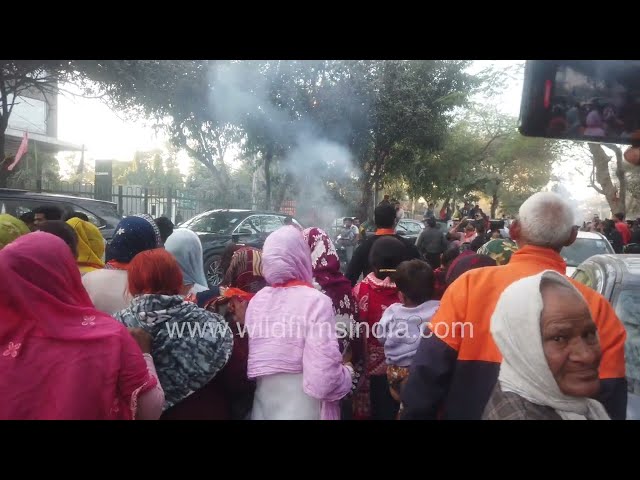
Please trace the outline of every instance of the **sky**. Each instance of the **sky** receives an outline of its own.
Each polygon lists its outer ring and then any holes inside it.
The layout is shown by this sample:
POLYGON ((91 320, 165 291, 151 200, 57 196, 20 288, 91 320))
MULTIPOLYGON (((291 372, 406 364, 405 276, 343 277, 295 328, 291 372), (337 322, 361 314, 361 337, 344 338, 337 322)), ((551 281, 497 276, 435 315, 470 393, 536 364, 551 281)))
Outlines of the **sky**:
MULTIPOLYGON (((126 118, 124 114, 113 111, 101 100, 84 98, 61 93, 58 99, 58 135, 59 139, 79 145, 85 145, 87 159, 111 159, 125 161, 130 161, 136 151, 141 151, 164 147, 166 139, 161 132, 157 133, 142 121, 136 121, 126 118)), ((575 171, 575 164, 568 163, 554 168, 554 173, 562 178, 576 200, 582 200, 595 194, 587 185, 587 179, 575 171)), ((495 101, 500 111, 517 117, 519 113, 523 78, 518 78, 509 84, 495 101)), ((475 73, 488 66, 505 67, 519 63, 524 63, 524 60, 476 60, 469 69, 470 73, 475 73)), ((187 155, 181 153, 178 157, 178 164, 183 174, 187 175, 191 161, 187 155)))

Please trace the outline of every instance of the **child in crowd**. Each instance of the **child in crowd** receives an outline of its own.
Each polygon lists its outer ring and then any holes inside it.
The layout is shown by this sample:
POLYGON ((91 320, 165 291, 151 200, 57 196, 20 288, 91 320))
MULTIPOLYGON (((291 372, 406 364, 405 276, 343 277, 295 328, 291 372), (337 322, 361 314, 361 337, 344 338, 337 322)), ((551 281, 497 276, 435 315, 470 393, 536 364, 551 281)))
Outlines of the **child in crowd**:
POLYGON ((417 259, 403 262, 399 265, 393 277, 399 291, 400 303, 396 303, 390 306, 385 310, 379 323, 380 327, 380 341, 384 346, 384 350, 387 366, 387 378, 391 394, 396 401, 400 402, 400 390, 409 373, 411 362, 416 352, 426 325, 431 319, 438 309, 440 302, 433 299, 434 291, 434 272, 426 262, 417 259))

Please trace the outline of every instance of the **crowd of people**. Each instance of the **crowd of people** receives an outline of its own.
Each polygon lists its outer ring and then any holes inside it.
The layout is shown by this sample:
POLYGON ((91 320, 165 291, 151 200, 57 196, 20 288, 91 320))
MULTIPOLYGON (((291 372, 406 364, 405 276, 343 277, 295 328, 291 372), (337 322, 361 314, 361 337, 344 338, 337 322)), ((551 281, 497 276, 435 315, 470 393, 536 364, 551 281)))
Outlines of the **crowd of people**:
POLYGON ((596 214, 591 221, 584 222, 581 228, 582 231, 589 232, 600 233, 605 236, 611 245, 615 253, 619 254, 624 253, 640 253, 640 217, 631 222, 625 221, 625 213, 615 213, 612 219, 607 219, 601 220, 596 214))
POLYGON ((4 315, 0 327, 0 419, 232 419, 236 420, 553 419, 624 419, 626 415, 625 330, 611 305, 595 291, 564 276, 566 265, 559 253, 578 236, 570 206, 557 194, 541 191, 524 202, 505 239, 476 208, 466 204, 446 236, 436 227, 432 207, 425 229, 414 243, 394 232, 400 216, 397 205, 383 201, 374 210, 375 233, 363 239, 351 224, 353 251, 344 275, 332 237, 321 229, 285 225, 268 236, 262 249, 230 243, 220 261, 225 276, 220 286, 210 287, 204 274, 202 247, 196 234, 141 214, 122 218, 108 246, 94 225, 77 215, 65 220, 36 210, 30 222, 0 214, 0 308, 4 315))

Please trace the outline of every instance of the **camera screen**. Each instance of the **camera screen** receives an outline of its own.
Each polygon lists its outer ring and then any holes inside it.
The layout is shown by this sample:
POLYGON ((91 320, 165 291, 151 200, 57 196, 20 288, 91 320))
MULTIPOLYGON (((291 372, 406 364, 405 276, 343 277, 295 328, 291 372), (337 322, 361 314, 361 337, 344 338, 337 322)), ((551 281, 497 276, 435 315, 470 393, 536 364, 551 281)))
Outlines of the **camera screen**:
POLYGON ((601 142, 622 143, 632 143, 640 140, 640 61, 632 60, 620 61, 616 60, 596 61, 578 60, 580 61, 534 61, 526 73, 525 89, 523 97, 522 132, 526 135, 601 142))

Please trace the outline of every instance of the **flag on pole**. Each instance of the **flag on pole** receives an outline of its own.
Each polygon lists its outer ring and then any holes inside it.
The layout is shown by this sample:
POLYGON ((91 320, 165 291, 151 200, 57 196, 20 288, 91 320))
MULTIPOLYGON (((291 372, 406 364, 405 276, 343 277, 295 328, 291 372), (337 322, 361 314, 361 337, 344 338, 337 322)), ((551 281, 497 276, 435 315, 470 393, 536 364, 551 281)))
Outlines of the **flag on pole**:
POLYGON ((17 164, 25 153, 27 153, 28 149, 28 133, 29 132, 25 131, 22 141, 17 152, 14 160, 7 168, 7 170, 12 171, 17 164))

